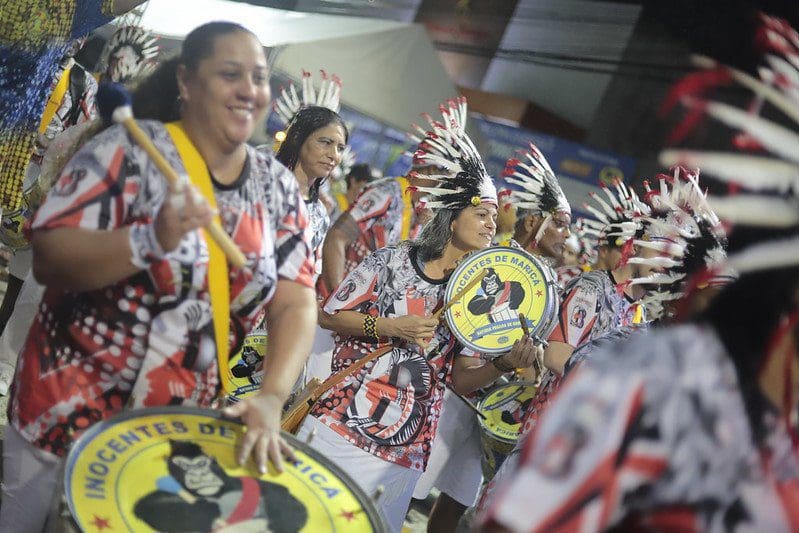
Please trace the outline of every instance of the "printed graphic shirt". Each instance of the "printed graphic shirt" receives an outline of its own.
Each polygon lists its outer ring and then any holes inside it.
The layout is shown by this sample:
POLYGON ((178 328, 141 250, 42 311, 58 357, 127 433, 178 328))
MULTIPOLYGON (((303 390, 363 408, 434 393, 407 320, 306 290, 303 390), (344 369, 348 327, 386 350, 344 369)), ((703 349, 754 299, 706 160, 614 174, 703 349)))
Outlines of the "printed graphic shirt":
MULTIPOLYGON (((437 426, 446 380, 451 368, 453 357, 461 349, 445 325, 440 325, 425 353, 417 345, 403 341, 395 342, 393 351, 380 357, 330 391, 312 409, 311 414, 355 445, 380 458, 414 470, 424 470, 437 426)), ((423 274, 422 266, 407 243, 377 250, 347 276, 327 301, 324 310, 330 314, 347 309, 382 317, 398 317, 411 314, 421 316, 433 314, 443 303, 446 280, 431 280, 423 274)), ((342 370, 379 347, 366 338, 336 335, 332 366, 333 373, 342 370)))
POLYGON ((560 309, 560 316, 558 325, 548 340, 566 343, 575 348, 600 335, 633 323, 639 306, 617 291, 616 284, 609 271, 595 270, 583 274, 572 280, 564 289, 560 309))
POLYGON ((306 201, 306 208, 308 212, 309 222, 306 231, 306 239, 310 244, 314 257, 314 270, 315 274, 314 279, 318 277, 321 272, 322 266, 322 246, 327 233, 331 224, 331 220, 329 215, 327 209, 321 199, 318 199, 314 202, 306 201))
POLYGON ((785 430, 785 421, 769 411, 763 415, 768 434, 760 447, 754 443, 736 371, 722 343, 708 326, 685 325, 633 337, 621 347, 600 351, 568 379, 526 445, 517 471, 498 487, 485 513, 478 519, 484 528, 497 524, 514 531, 597 531, 615 527, 620 530, 741 531, 799 531, 799 467, 795 449, 785 430))
POLYGON ((360 237, 347 247, 345 257, 346 272, 352 271, 370 253, 380 248, 396 245, 403 239, 416 239, 421 229, 407 192, 403 188, 399 178, 386 178, 376 181, 363 190, 348 211, 349 214, 358 225, 360 230, 360 237), (407 236, 403 237, 403 228, 407 228, 407 236))
MULTIPOLYGON (((128 404, 133 391, 133 406, 182 405, 207 406, 217 394, 218 372, 207 276, 209 251, 199 231, 188 233, 173 252, 139 273, 96 291, 66 292, 48 287, 21 355, 8 412, 15 429, 36 446, 60 455, 91 424, 115 414, 128 404)), ((248 270, 229 266, 231 354, 235 353, 274 293, 278 279, 292 280, 311 288, 313 279, 311 250, 304 239, 308 217, 293 175, 271 156, 249 148, 245 170, 235 183, 224 186, 215 183, 215 195, 224 228, 248 258, 248 270)), ((32 222, 34 230, 67 227, 109 231, 138 222, 150 222, 159 210, 167 191, 166 181, 140 147, 134 146, 122 127, 116 125, 91 140, 69 163, 32 222)), ((140 123, 179 175, 186 173, 170 136, 161 123, 146 121, 140 123)))

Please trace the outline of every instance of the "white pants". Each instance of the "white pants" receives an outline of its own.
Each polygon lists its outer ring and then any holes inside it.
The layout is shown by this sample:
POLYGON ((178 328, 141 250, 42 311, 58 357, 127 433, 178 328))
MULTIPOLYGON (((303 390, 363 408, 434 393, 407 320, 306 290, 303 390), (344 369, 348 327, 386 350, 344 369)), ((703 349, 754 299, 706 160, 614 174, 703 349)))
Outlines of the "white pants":
POLYGON ((316 327, 313 345, 305 367, 305 384, 313 378, 317 378, 322 382, 331 375, 332 357, 332 353, 335 345, 332 332, 317 325, 316 327))
POLYGON ((11 425, 6 425, 3 446, 3 463, 2 502, 0 506, 0 532, 38 533, 44 529, 49 514, 54 505, 54 501, 60 478, 63 474, 64 459, 35 447, 24 439, 11 425))
POLYGON ((378 492, 378 487, 382 487, 383 493, 376 502, 376 506, 381 510, 391 532, 400 532, 409 506, 414 488, 421 472, 407 468, 379 458, 354 445, 314 417, 308 415, 296 435, 300 440, 305 441, 313 429, 315 433, 309 445, 334 463, 351 477, 370 498, 378 492))
POLYGON ((457 397, 448 387, 444 394, 441 413, 426 470, 419 480, 412 496, 417 499, 424 499, 434 486, 464 506, 470 507, 475 503, 482 481, 480 430, 476 414, 457 397))
POLYGON ((45 289, 43 285, 38 284, 29 268, 27 274, 23 274, 24 283, 21 288, 13 311, 0 338, 0 360, 14 367, 27 337, 28 332, 39 308, 45 289))

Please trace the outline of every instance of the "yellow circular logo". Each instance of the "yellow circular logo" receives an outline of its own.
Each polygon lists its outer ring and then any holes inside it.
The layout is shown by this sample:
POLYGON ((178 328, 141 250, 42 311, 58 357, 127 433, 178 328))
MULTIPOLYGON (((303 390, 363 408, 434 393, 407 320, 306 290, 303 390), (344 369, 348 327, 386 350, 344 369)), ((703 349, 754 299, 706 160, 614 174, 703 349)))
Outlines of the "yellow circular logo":
POLYGON ((536 387, 530 382, 515 382, 500 385, 490 390, 478 405, 478 410, 486 417, 479 420, 481 426, 493 436, 504 442, 513 442, 517 440, 523 418, 536 392, 536 387))
POLYGON ((228 396, 231 401, 236 402, 254 394, 260 389, 263 376, 263 360, 266 352, 267 338, 266 331, 261 330, 252 332, 245 337, 240 351, 230 358, 228 371, 230 381, 232 385, 232 391, 228 396))
POLYGON ((519 249, 508 247, 491 247, 468 256, 453 273, 446 290, 446 300, 450 300, 469 284, 475 276, 483 276, 481 282, 471 287, 446 313, 449 327, 461 343, 475 351, 490 354, 505 353, 523 334, 519 315, 523 314, 532 335, 547 336, 557 314, 557 303, 556 284, 548 270, 538 259, 519 249))
POLYGON ((599 172, 599 180, 607 185, 612 185, 616 179, 624 181, 624 174, 620 168, 611 166, 607 166, 602 168, 599 172))
POLYGON ((96 425, 77 442, 68 456, 65 477, 66 498, 72 515, 82 531, 309 531, 371 531, 384 529, 382 519, 373 504, 348 476, 306 445, 285 434, 295 448, 297 461, 287 465, 282 475, 272 470, 261 476, 251 462, 242 468, 235 460, 235 449, 244 428, 240 423, 224 419, 216 412, 174 407, 164 407, 128 412, 96 425))

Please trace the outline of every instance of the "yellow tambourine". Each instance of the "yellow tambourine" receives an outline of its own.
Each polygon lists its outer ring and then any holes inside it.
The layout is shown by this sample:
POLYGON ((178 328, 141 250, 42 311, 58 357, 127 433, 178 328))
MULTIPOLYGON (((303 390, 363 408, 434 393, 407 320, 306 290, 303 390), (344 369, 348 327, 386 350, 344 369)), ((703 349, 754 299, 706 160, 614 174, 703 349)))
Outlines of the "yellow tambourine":
POLYGON ((78 440, 67 458, 64 482, 66 499, 73 519, 81 531, 308 531, 386 531, 384 520, 372 502, 347 475, 318 453, 288 434, 283 435, 295 449, 297 461, 288 464, 281 475, 273 471, 261 475, 251 461, 243 468, 236 463, 235 449, 245 427, 239 423, 221 418, 219 412, 177 407, 163 407, 126 412, 94 426, 78 440))
POLYGON ((556 323, 558 310, 557 287, 552 271, 538 259, 520 249, 508 247, 491 247, 469 255, 452 274, 446 290, 446 299, 449 300, 474 278, 485 271, 485 277, 446 312, 447 323, 459 341, 472 350, 488 354, 505 353, 523 335, 518 314, 524 314, 531 334, 545 340, 556 323))

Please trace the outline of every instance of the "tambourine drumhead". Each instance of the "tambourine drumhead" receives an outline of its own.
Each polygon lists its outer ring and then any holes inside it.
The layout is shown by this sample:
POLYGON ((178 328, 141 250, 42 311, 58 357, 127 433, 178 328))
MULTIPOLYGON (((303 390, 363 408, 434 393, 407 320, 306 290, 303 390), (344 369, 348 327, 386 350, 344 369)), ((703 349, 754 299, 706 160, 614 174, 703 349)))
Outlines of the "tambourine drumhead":
POLYGON ((263 373, 263 360, 266 352, 267 334, 266 330, 256 330, 245 336, 241 349, 229 360, 228 377, 232 384, 232 391, 227 398, 232 402, 240 401, 256 393, 260 390, 263 373))
POLYGON ((494 439, 507 443, 513 443, 517 441, 523 417, 536 392, 536 387, 533 383, 520 381, 498 385, 489 390, 476 407, 486 418, 478 417, 481 430, 489 435, 494 439))
POLYGON ((446 317, 450 328, 459 341, 472 350, 489 354, 506 353, 523 334, 520 324, 519 312, 525 316, 531 334, 546 338, 554 327, 558 310, 556 282, 552 277, 551 270, 543 265, 540 260, 521 250, 509 247, 491 247, 467 256, 453 273, 448 284, 445 295, 447 302, 475 277, 488 269, 488 273, 480 284, 470 289, 464 297, 447 310, 446 317))
POLYGON ((381 515, 371 501, 346 474, 306 444, 287 434, 282 434, 295 449, 298 462, 286 465, 282 475, 272 471, 260 476, 251 460, 246 467, 240 467, 235 460, 235 449, 244 428, 243 424, 223 418, 217 411, 175 407, 160 407, 126 412, 92 427, 76 442, 67 459, 64 482, 66 499, 73 517, 83 531, 200 531, 385 531, 386 527, 381 515))

